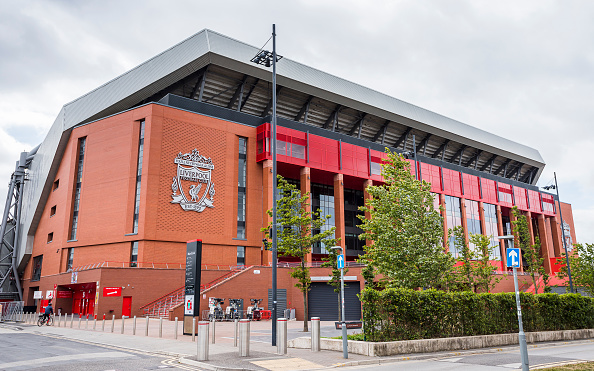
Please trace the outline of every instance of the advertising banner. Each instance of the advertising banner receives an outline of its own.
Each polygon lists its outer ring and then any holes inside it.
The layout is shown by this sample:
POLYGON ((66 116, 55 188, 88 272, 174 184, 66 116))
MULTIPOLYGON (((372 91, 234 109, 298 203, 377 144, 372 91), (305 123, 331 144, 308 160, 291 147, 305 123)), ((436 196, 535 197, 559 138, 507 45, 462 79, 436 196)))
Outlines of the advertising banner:
POLYGON ((122 287, 104 287, 103 290, 103 297, 117 297, 121 296, 122 287))

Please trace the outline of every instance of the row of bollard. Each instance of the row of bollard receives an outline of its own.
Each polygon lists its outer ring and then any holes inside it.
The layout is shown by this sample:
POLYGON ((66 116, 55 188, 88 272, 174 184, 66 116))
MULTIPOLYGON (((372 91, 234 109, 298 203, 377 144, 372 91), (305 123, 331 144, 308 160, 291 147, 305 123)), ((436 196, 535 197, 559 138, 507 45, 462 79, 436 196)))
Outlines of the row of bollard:
MULTIPOLYGON (((56 314, 53 314, 54 323, 59 327, 67 328, 68 316, 65 312, 63 317, 61 312, 59 313, 56 319, 56 314)), ((33 312, 23 314, 25 323, 36 324, 38 319, 37 313, 33 312)), ((121 323, 120 333, 124 335, 125 329, 125 320, 130 317, 122 316, 121 323)), ((136 336, 137 324, 137 317, 134 315, 133 320, 132 334, 136 336)), ((175 317, 174 339, 178 339, 178 317, 175 317)), ((159 318, 159 337, 163 337, 163 318, 159 318)), ((115 315, 112 315, 110 332, 114 334, 115 324, 115 315)), ((149 336, 149 318, 147 315, 146 319, 145 336, 149 336)), ((69 327, 73 328, 75 315, 73 312, 70 316, 69 327)), ((195 338, 195 317, 193 321, 192 342, 195 338)), ((105 332, 105 316, 104 314, 102 321, 101 331, 105 332)), ((85 329, 88 329, 89 325, 89 316, 87 315, 85 319, 85 329)), ((93 330, 96 330, 97 320, 96 316, 93 317, 93 330)), ((79 314, 78 323, 78 329, 81 329, 82 318, 79 314)), ((214 342, 214 335, 213 337, 213 344, 214 342)), ((213 336, 214 334, 214 328, 213 330, 213 336)))

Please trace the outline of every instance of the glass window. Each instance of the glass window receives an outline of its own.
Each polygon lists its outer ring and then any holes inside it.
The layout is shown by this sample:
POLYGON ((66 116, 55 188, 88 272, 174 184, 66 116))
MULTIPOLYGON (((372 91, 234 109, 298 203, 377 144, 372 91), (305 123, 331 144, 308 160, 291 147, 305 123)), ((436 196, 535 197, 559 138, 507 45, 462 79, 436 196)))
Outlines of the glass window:
POLYGON ((133 241, 135 242, 132 242, 131 254, 130 263, 130 267, 137 267, 138 259, 138 248, 139 242, 137 241, 133 241))
POLYGON ((76 240, 78 221, 80 200, 82 181, 83 168, 84 158, 86 143, 86 137, 84 137, 79 139, 78 164, 77 164, 75 189, 73 209, 73 213, 71 221, 70 240, 76 240))
POLYGON ((140 198, 141 190, 141 180, 143 161, 143 150, 144 140, 145 124, 145 120, 140 120, 140 130, 138 150, 137 166, 136 183, 135 202, 133 220, 133 233, 138 233, 139 211, 140 198))
POLYGON ((489 237, 491 241, 491 245, 489 246, 494 246, 493 250, 491 254, 491 259, 496 260, 501 260, 501 254, 499 242, 497 238, 498 234, 498 222, 497 217, 496 206, 488 203, 483 203, 484 214, 485 222, 485 235, 489 237))
POLYGON ((237 238, 242 239, 246 239, 246 195, 247 161, 247 139, 239 136, 238 161, 238 199, 237 206, 238 204, 237 225, 237 238))
POLYGON ((371 162, 371 174, 374 175, 381 175, 381 163, 371 162))
MULTIPOLYGON (((479 202, 470 200, 465 200, 466 214, 467 225, 468 235, 475 234, 482 234, 482 229, 480 220, 479 207, 479 202)), ((476 246, 469 241, 469 247, 472 249, 476 249, 476 246)))
POLYGON ((245 246, 237 246, 237 265, 245 265, 245 246))
MULTIPOLYGON (((445 197, 446 219, 448 229, 453 229, 454 227, 461 226, 461 202, 460 198, 446 195, 445 197)), ((453 233, 448 235, 449 250, 453 257, 458 258, 458 251, 454 243, 455 239, 453 233)))
POLYGON ((305 146, 293 143, 292 144, 292 151, 291 156, 295 158, 304 159, 305 159, 306 152, 306 148, 305 146))
POLYGON ((74 248, 69 248, 68 251, 68 256, 66 269, 67 271, 71 269, 72 269, 73 265, 74 252, 74 248))
POLYGON ((31 281, 39 281, 41 276, 42 265, 43 259, 43 255, 38 255, 40 256, 34 257, 33 266, 33 272, 31 281))
MULTIPOLYGON (((322 231, 328 230, 335 226, 334 190, 333 186, 311 183, 311 203, 312 211, 316 212, 320 209, 320 216, 324 218, 330 214, 330 218, 326 220, 326 223, 319 230, 314 228, 313 233, 316 234, 322 231)), ((320 254, 327 254, 328 252, 326 248, 323 244, 319 243, 313 246, 313 253, 320 254)))

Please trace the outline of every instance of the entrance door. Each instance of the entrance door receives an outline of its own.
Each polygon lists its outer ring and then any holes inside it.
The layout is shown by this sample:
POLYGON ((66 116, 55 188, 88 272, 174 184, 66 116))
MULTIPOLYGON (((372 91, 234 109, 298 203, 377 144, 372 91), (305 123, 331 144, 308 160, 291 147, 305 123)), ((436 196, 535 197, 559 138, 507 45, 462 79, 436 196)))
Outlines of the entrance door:
POLYGON ((130 317, 131 315, 131 305, 132 297, 130 296, 124 296, 123 299, 122 312, 122 316, 125 316, 130 317))

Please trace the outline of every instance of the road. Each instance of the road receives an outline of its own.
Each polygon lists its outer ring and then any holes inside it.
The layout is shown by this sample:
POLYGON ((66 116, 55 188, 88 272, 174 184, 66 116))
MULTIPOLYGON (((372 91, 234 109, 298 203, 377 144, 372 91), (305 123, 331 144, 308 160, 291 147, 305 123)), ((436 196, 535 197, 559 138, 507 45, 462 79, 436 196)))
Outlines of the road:
MULTIPOLYGON (((520 368, 520 357, 519 350, 512 347, 506 347, 500 351, 493 353, 469 354, 460 353, 454 356, 445 356, 422 360, 404 360, 394 363, 366 366, 346 367, 345 370, 408 370, 423 371, 427 370, 448 371, 480 370, 489 371, 500 371, 520 368)), ((529 345, 529 354, 530 370, 578 362, 594 361, 594 340, 549 344, 534 346, 529 345)))
POLYGON ((38 369, 49 370, 82 370, 88 371, 123 370, 152 370, 173 368, 168 358, 161 356, 154 356, 147 353, 131 351, 113 347, 96 345, 82 341, 75 341, 61 338, 57 335, 24 333, 14 326, 9 327, 0 327, 0 370, 34 370, 38 369))

